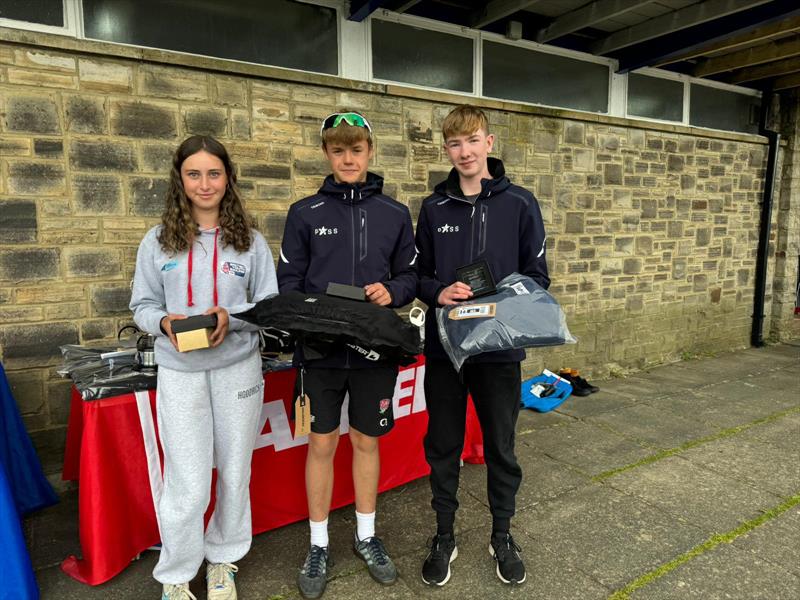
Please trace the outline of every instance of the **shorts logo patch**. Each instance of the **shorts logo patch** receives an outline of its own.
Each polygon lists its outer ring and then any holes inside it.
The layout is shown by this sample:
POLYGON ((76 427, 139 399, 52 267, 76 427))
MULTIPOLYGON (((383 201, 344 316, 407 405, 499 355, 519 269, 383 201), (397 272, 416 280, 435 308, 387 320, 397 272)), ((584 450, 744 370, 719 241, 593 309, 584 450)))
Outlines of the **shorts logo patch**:
POLYGON ((384 414, 389 408, 391 405, 391 400, 387 398, 385 399, 380 400, 379 406, 379 410, 380 414, 384 414))
POLYGON ((171 261, 166 263, 162 266, 161 271, 166 272, 171 270, 177 267, 177 262, 175 261, 171 261))
POLYGON ((224 262, 221 268, 222 272, 226 274, 230 274, 234 275, 238 277, 244 277, 246 273, 246 267, 242 264, 231 262, 224 262))

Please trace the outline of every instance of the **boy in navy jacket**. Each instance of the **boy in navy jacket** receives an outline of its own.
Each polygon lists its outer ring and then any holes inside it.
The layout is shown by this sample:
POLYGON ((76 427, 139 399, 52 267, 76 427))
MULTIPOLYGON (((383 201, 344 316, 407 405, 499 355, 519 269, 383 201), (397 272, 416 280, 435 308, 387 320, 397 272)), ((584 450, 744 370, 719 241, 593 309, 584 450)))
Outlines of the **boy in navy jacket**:
POLYGON ((447 180, 436 186, 434 193, 423 202, 417 225, 418 270, 419 276, 418 297, 428 305, 425 346, 426 370, 424 386, 429 416, 428 431, 424 441, 426 458, 431 468, 432 507, 436 511, 437 531, 421 572, 425 583, 442 586, 450 579, 450 564, 457 556, 454 527, 459 477, 459 460, 463 449, 467 393, 471 394, 482 429, 488 476, 488 495, 493 522, 490 551, 496 562, 496 574, 505 583, 523 583, 527 577, 519 548, 509 531, 522 474, 514 453, 515 427, 519 411, 521 382, 520 363, 525 355, 523 350, 491 352, 469 358, 460 373, 455 370, 443 350, 436 327, 435 308, 467 300, 473 295, 469 286, 456 280, 456 269, 486 259, 496 282, 515 271, 530 276, 546 289, 550 285, 545 255, 545 233, 538 203, 530 192, 508 181, 501 161, 489 157, 494 141, 484 112, 467 104, 453 110, 443 121, 444 148, 453 166, 447 180))
MULTIPOLYGON (((287 217, 277 274, 280 292, 324 293, 329 282, 363 287, 369 301, 382 306, 401 307, 412 301, 416 293, 415 250, 411 218, 407 207, 382 193, 383 179, 367 169, 374 148, 369 122, 359 113, 335 113, 324 119, 321 130, 322 149, 333 170, 316 194, 292 204, 287 217)), ((298 587, 305 598, 318 598, 324 592, 329 561, 327 524, 331 501, 334 473, 333 461, 339 438, 340 415, 345 395, 349 393, 349 435, 353 448, 353 478, 355 490, 357 528, 354 541, 354 552, 366 561, 371 577, 384 585, 396 581, 396 570, 375 530, 375 512, 380 469, 378 438, 393 429, 392 399, 397 375, 397 365, 371 361, 351 349, 343 348, 335 354, 313 360, 299 351, 294 360, 304 369, 298 378, 310 400, 312 420, 306 467, 306 480, 312 544, 298 577, 298 587)))

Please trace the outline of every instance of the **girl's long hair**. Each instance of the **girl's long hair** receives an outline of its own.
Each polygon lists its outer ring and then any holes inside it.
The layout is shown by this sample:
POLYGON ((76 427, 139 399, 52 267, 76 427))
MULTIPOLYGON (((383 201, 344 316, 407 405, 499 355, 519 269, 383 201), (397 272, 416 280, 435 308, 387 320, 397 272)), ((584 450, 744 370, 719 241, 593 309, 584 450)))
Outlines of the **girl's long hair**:
POLYGON ((239 253, 248 250, 252 241, 251 229, 254 225, 254 220, 246 212, 237 188, 235 170, 225 147, 213 137, 196 135, 186 139, 177 149, 173 157, 165 208, 161 218, 163 226, 158 238, 162 248, 167 253, 175 254, 188 250, 200 230, 192 217, 191 202, 186 196, 181 177, 181 166, 188 157, 203 150, 219 158, 223 163, 227 177, 226 189, 220 205, 219 224, 223 246, 232 245, 239 253))

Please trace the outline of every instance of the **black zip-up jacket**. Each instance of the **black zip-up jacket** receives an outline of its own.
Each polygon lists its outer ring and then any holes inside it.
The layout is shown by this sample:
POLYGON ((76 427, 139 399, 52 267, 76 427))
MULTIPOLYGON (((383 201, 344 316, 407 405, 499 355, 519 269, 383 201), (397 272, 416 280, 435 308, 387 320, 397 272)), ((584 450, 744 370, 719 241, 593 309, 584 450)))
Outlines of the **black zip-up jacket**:
MULTIPOLYGON (((370 171, 364 184, 338 184, 332 175, 327 176, 317 194, 292 203, 287 216, 277 273, 280 292, 297 291, 308 293, 325 293, 329 282, 334 282, 362 287, 380 281, 392 296, 391 308, 404 306, 414 299, 417 285, 416 260, 412 221, 407 207, 382 193, 383 179, 370 171)), ((295 364, 329 368, 357 368, 374 367, 381 363, 365 360, 356 351, 344 350, 324 358, 305 361, 300 353, 295 353, 295 364)))
MULTIPOLYGON (((540 209, 535 197, 528 191, 511 183, 505 175, 503 162, 489 157, 488 166, 492 178, 481 180, 481 191, 474 204, 467 200, 460 188, 458 172, 452 168, 447 180, 436 186, 433 194, 423 201, 417 225, 416 242, 418 253, 418 297, 429 306, 426 319, 425 354, 428 358, 447 359, 436 327, 435 308, 439 306, 437 299, 442 290, 456 281, 456 269, 482 259, 486 259, 497 282, 514 271, 529 276, 546 289, 550 284, 545 252, 546 237, 540 209)), ((524 349, 484 353, 470 358, 467 362, 507 362, 524 360, 524 349)))

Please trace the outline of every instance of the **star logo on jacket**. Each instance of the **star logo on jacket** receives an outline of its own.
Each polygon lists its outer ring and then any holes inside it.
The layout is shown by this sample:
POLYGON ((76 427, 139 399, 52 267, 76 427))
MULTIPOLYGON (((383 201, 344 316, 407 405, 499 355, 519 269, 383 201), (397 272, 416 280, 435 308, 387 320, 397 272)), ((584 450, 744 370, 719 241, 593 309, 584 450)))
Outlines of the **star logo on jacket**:
POLYGON ((391 405, 391 400, 387 398, 380 400, 379 407, 379 414, 383 414, 388 410, 391 405))
POLYGON ((314 229, 314 234, 319 236, 336 235, 338 234, 338 228, 336 227, 331 228, 329 227, 322 226, 314 229))
POLYGON ((459 230, 459 226, 457 225, 453 225, 445 224, 437 228, 437 232, 442 233, 452 233, 460 231, 459 230))
POLYGON ((221 268, 222 272, 229 275, 234 275, 238 277, 244 277, 246 273, 246 267, 242 264, 231 262, 224 262, 221 268))

